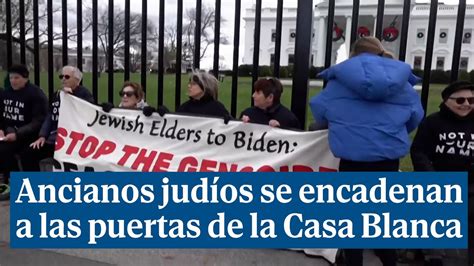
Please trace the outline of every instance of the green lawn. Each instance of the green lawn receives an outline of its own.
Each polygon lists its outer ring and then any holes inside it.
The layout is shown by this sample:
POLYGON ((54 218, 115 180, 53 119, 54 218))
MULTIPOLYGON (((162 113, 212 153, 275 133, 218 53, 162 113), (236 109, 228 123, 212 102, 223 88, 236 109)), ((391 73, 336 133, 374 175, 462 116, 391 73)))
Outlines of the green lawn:
MULTIPOLYGON (((238 82, 237 115, 250 105, 251 97, 251 77, 239 77, 238 82)), ((170 110, 174 111, 175 93, 175 75, 165 75, 164 80, 164 103, 170 110)), ((157 96, 158 78, 157 74, 147 74, 147 91, 146 100, 151 106, 156 106, 157 102, 157 96)), ((437 111, 441 100, 440 93, 445 85, 439 84, 431 84, 430 89, 428 105, 428 114, 437 111)), ((231 87, 232 81, 231 77, 226 77, 224 81, 220 86, 219 95, 219 99, 230 111, 231 99, 231 87)), ((99 96, 98 103, 106 102, 108 97, 108 78, 107 74, 101 73, 99 80, 99 96)), ((122 73, 114 73, 114 102, 117 106, 119 99, 118 93, 124 80, 122 73)), ((186 92, 187 84, 189 77, 186 73, 181 76, 181 103, 187 100, 186 92)), ((281 101, 285 106, 291 106, 291 86, 285 86, 281 101)), ((412 165, 409 156, 407 156, 401 160, 401 169, 404 171, 412 171, 412 165)), ((88 88, 92 88, 92 73, 84 73, 83 85, 88 88)), ((48 83, 47 78, 47 73, 41 73, 41 86, 47 94, 48 83)), ((309 89, 308 99, 320 92, 321 87, 315 87, 309 89)), ((130 80, 140 82, 140 73, 132 73, 130 80)), ((312 120, 312 115, 307 107, 306 127, 312 120)), ((60 88, 60 81, 55 73, 54 82, 55 88, 60 88)), ((5 72, 0 72, 0 78, 5 77, 5 72)), ((32 74, 31 79, 34 80, 32 74)))

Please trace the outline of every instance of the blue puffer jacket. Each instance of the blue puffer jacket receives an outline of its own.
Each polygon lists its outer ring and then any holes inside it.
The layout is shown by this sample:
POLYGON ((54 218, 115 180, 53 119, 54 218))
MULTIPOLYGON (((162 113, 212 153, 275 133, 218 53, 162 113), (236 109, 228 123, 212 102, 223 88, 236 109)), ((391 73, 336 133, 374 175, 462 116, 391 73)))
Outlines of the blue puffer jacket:
POLYGON ((363 54, 345 61, 320 73, 321 77, 328 81, 326 87, 321 93, 310 100, 311 111, 317 123, 322 125, 327 124, 329 128, 329 142, 331 150, 337 157, 348 160, 369 162, 400 158, 406 155, 409 151, 410 144, 409 133, 415 129, 423 118, 423 110, 421 105, 420 98, 413 87, 419 80, 412 72, 409 65, 400 61, 369 54, 363 54))

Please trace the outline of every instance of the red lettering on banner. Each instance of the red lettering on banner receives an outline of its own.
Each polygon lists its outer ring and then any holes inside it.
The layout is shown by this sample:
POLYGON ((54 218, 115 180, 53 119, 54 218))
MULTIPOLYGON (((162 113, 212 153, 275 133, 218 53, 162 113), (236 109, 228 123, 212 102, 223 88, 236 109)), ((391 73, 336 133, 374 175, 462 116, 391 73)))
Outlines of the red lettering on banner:
POLYGON ((178 172, 195 172, 197 171, 196 167, 198 166, 198 162, 196 158, 194 157, 189 156, 184 158, 183 158, 180 163, 178 168, 178 172))
POLYGON ((115 149, 116 148, 116 144, 113 142, 107 140, 103 142, 97 150, 97 151, 92 158, 95 159, 96 159, 103 155, 107 155, 112 153, 115 149))
POLYGON ((336 169, 324 167, 320 166, 319 168, 319 172, 338 172, 338 170, 336 169))
POLYGON ((65 142, 63 137, 67 137, 67 130, 64 128, 60 127, 59 129, 58 127, 57 134, 55 147, 55 151, 57 151, 64 147, 65 142))
POLYGON ((70 155, 74 149, 78 142, 78 141, 83 139, 85 135, 82 133, 77 132, 73 131, 72 131, 69 136, 70 139, 71 137, 71 142, 69 145, 68 149, 66 150, 66 154, 70 155))
MULTIPOLYGON (((257 168, 248 165, 240 166, 236 163, 221 162, 210 159, 204 159, 200 160, 192 156, 186 156, 179 163, 178 172, 255 172, 290 172, 314 172, 313 167, 305 165, 284 165, 277 168, 270 165, 264 165, 257 168)), ((82 158, 88 158, 92 156, 93 159, 98 159, 102 156, 111 154, 115 151, 117 144, 109 140, 101 141, 97 138, 93 136, 86 136, 82 133, 74 131, 69 133, 67 129, 60 127, 58 131, 55 149, 56 151, 67 147, 66 154, 71 155, 74 151, 82 158), (70 143, 66 145, 66 138, 69 138, 70 143)), ((152 171, 155 172, 164 172, 168 171, 175 154, 141 148, 129 145, 126 145, 122 148, 123 154, 117 164, 124 167, 127 163, 131 163, 131 169, 146 172, 152 171)), ((337 169, 329 168, 321 166, 318 172, 337 172, 337 169)))
POLYGON ((120 160, 119 160, 117 164, 121 166, 124 166, 127 161, 132 154, 134 154, 138 153, 139 149, 138 147, 133 146, 129 145, 125 145, 122 149, 122 150, 124 153, 124 154, 120 160))
POLYGON ((124 167, 129 160, 133 160, 131 167, 131 169, 140 171, 144 172, 148 172, 152 169, 153 172, 165 172, 169 169, 170 163, 174 156, 173 154, 164 152, 160 152, 153 150, 149 151, 148 149, 142 148, 137 147, 129 145, 125 145, 122 150, 124 154, 117 164, 124 167), (130 157, 136 154, 136 157, 132 158, 130 157))
POLYGON ((68 131, 64 128, 59 127, 58 131, 55 148, 55 152, 65 147, 65 138, 68 137, 71 141, 67 147, 66 154, 70 155, 74 152, 76 147, 79 147, 77 153, 82 158, 87 158, 94 154, 92 158, 97 160, 100 156, 110 154, 115 150, 116 144, 110 141, 106 140, 101 143, 99 139, 93 136, 88 136, 84 139, 85 135, 85 134, 73 131, 72 130, 68 136, 68 131), (79 144, 83 139, 85 140, 80 144, 79 144))
POLYGON ((275 172, 275 168, 274 170, 271 166, 265 165, 263 166, 258 169, 257 168, 257 172, 275 172))
POLYGON ((90 136, 88 136, 84 141, 79 150, 79 156, 83 158, 86 158, 90 156, 96 149, 99 143, 99 141, 96 137, 90 136))
POLYGON ((225 163, 220 163, 219 166, 219 172, 237 172, 238 170, 238 165, 234 163, 233 162, 230 166, 230 169, 227 168, 227 164, 225 163))
POLYGON ((149 170, 154 160, 157 153, 157 151, 151 151, 149 155, 147 157, 147 149, 141 149, 134 162, 133 163, 131 168, 135 170, 137 170, 140 165, 143 164, 142 172, 149 172, 149 170))
POLYGON ((178 172, 197 172, 195 171, 204 172, 269 172, 289 172, 290 170, 293 172, 313 172, 313 168, 309 166, 303 165, 294 165, 290 166, 284 165, 277 168, 270 165, 264 165, 254 169, 252 166, 242 166, 239 170, 239 165, 235 163, 231 163, 221 162, 213 160, 207 159, 202 159, 200 162, 196 157, 188 156, 183 158, 179 164, 178 172))
POLYGON ((158 156, 153 169, 153 172, 165 172, 169 169, 170 163, 174 156, 173 154, 169 153, 161 152, 158 156))
POLYGON ((303 165, 294 165, 293 168, 293 172, 313 172, 313 169, 311 167, 303 165))
POLYGON ((211 172, 216 171, 217 161, 205 159, 203 159, 201 163, 200 172, 211 172))
POLYGON ((248 166, 244 167, 242 169, 241 168, 239 172, 253 172, 253 168, 251 166, 248 166))

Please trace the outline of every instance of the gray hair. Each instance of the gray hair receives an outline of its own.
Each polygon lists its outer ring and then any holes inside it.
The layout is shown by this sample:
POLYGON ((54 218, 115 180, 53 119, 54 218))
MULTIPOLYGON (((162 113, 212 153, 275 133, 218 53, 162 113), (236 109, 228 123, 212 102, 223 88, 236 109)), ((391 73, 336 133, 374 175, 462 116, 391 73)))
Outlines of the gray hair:
POLYGON ((83 75, 82 73, 78 68, 73 66, 67 65, 62 68, 63 71, 68 70, 72 72, 74 77, 80 81, 82 80, 83 75))
POLYGON ((191 79, 196 78, 197 78, 202 85, 203 87, 204 93, 209 95, 210 96, 215 100, 217 100, 218 96, 218 80, 211 74, 210 73, 202 72, 198 70, 194 70, 191 75, 191 79))

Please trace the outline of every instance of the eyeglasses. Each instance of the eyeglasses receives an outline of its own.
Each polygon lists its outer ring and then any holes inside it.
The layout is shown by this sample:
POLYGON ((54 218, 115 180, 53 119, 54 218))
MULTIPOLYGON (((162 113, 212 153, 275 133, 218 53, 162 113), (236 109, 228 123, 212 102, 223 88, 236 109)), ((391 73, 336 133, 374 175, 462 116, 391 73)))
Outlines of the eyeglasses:
POLYGON ((131 97, 135 95, 135 93, 131 91, 127 91, 123 92, 125 91, 120 91, 119 93, 120 97, 127 96, 127 97, 131 97))
POLYGON ((466 101, 470 104, 474 104, 474 97, 449 97, 449 99, 455 100, 456 103, 460 105, 465 103, 466 101))
POLYGON ((63 80, 61 79, 65 78, 66 80, 72 77, 70 75, 66 75, 60 74, 59 77, 59 79, 63 80))

